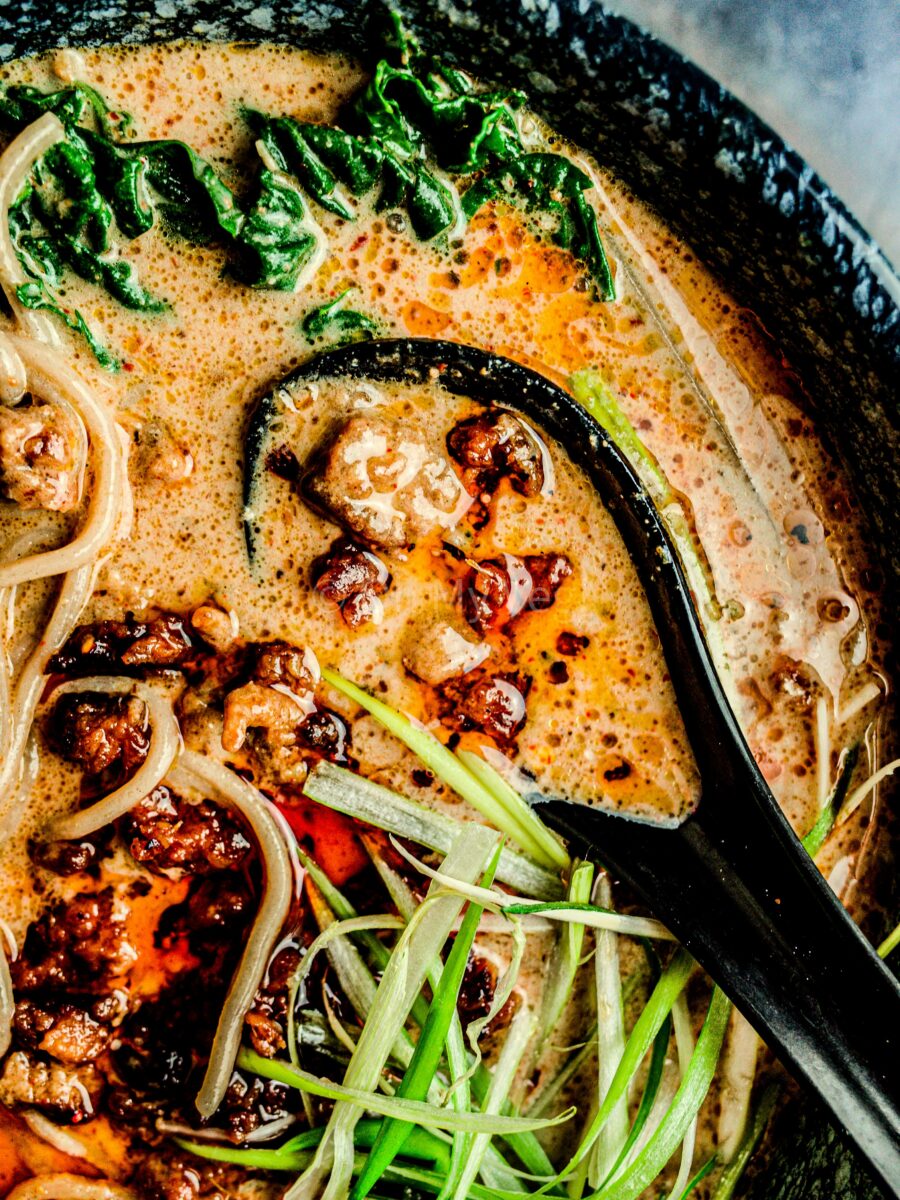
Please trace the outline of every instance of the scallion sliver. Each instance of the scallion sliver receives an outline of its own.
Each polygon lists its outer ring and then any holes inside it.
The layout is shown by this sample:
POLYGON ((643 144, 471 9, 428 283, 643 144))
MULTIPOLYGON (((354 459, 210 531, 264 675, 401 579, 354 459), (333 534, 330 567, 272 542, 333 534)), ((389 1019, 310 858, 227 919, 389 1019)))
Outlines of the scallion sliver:
MULTIPOLYGON (((423 1028, 411 1060, 395 1095, 402 1098, 424 1099, 439 1064, 448 1032, 455 1013, 458 997, 470 951, 476 935, 483 909, 476 904, 469 904, 444 966, 423 1028)), ((385 1121, 371 1150, 365 1167, 351 1193, 351 1200, 363 1200, 405 1144, 406 1137, 414 1127, 411 1122, 385 1121)), ((499 847, 482 879, 483 886, 490 886, 496 870, 499 854, 499 847)))
POLYGON ((244 1047, 239 1053, 237 1063, 239 1068, 319 1097, 335 1101, 342 1101, 379 1115, 411 1121, 424 1128, 472 1133, 489 1131, 500 1136, 538 1130, 560 1124, 570 1119, 573 1110, 568 1110, 555 1117, 538 1119, 500 1115, 489 1118, 478 1112, 459 1113, 448 1107, 437 1107, 426 1103, 401 1099, 378 1092, 361 1090, 344 1086, 297 1068, 282 1060, 268 1059, 244 1047))
POLYGON ((567 871, 571 864, 570 856, 559 838, 546 827, 528 803, 486 759, 471 751, 460 748, 455 755, 480 782, 503 806, 506 812, 516 817, 543 854, 558 870, 567 871))
POLYGON ((451 751, 426 729, 416 726, 409 718, 371 695, 333 670, 323 667, 321 676, 333 687, 362 707, 409 748, 438 778, 469 803, 541 865, 551 870, 559 868, 559 843, 552 853, 548 852, 547 843, 548 831, 533 811, 518 797, 516 806, 509 806, 492 791, 451 751))
POLYGON ((705 1098, 717 1065, 731 1007, 730 1002, 718 988, 714 988, 707 1015, 689 1064, 674 1098, 662 1121, 633 1162, 619 1177, 593 1194, 590 1200, 637 1200, 656 1178, 678 1147, 705 1098))
POLYGON ((677 997, 682 991, 696 966, 687 951, 679 949, 661 975, 629 1035, 624 1052, 611 1082, 607 1093, 572 1159, 559 1175, 560 1180, 569 1177, 590 1151, 600 1131, 619 1102, 626 1094, 630 1082, 671 1011, 677 997))
MULTIPOLYGON (((345 768, 323 761, 316 765, 306 780, 303 790, 305 796, 334 810, 435 851, 446 854, 460 826, 452 817, 428 808, 382 785, 364 778, 345 768)), ((497 880, 524 892, 548 900, 561 897, 564 891, 558 875, 504 846, 497 871, 497 880)))

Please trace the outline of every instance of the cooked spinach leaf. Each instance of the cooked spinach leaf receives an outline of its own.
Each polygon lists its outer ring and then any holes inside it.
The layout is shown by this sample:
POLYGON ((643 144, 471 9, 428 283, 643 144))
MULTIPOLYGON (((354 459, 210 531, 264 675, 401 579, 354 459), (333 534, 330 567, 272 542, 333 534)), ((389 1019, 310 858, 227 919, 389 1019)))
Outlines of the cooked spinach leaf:
MULTIPOLYGON (((592 181, 563 155, 527 152, 515 120, 525 95, 514 88, 479 92, 464 74, 422 54, 394 16, 389 51, 346 113, 345 129, 249 111, 244 116, 256 136, 260 162, 252 197, 244 206, 212 165, 185 143, 174 139, 141 142, 131 137, 131 118, 110 109, 96 90, 80 83, 46 94, 31 86, 13 85, 0 92, 0 124, 15 132, 48 111, 60 117, 68 136, 45 154, 9 215, 13 242, 24 269, 39 286, 27 294, 80 331, 86 324, 53 298, 65 267, 102 288, 130 310, 156 313, 166 306, 143 287, 131 265, 117 253, 115 234, 131 241, 159 223, 170 233, 195 244, 224 243, 236 276, 251 287, 296 290, 318 247, 319 235, 307 212, 304 196, 341 219, 354 220, 354 199, 377 190, 376 210, 404 209, 415 237, 427 241, 458 227, 487 203, 498 200, 521 206, 549 237, 585 263, 603 300, 614 298, 613 282, 593 210, 585 195, 592 181), (449 176, 461 177, 462 201, 449 176)), ((337 307, 328 322, 344 332, 371 332, 369 318, 337 307)))
POLYGON ((361 338, 370 337, 377 333, 377 324, 365 314, 345 307, 346 298, 354 289, 349 287, 335 299, 312 310, 302 320, 302 330, 308 339, 314 340, 328 333, 334 332, 346 335, 340 339, 341 343, 361 338))
POLYGON ((260 173, 258 197, 248 213, 236 240, 240 255, 235 274, 252 287, 293 291, 298 287, 302 272, 312 258, 317 246, 317 238, 306 223, 307 214, 301 195, 293 185, 265 167, 260 173))
POLYGON ((101 366, 110 371, 118 371, 121 365, 118 359, 107 350, 98 340, 92 332, 79 311, 64 308, 59 298, 55 296, 39 281, 20 285, 16 293, 20 303, 31 310, 45 310, 58 318, 69 328, 81 335, 85 340, 101 366))

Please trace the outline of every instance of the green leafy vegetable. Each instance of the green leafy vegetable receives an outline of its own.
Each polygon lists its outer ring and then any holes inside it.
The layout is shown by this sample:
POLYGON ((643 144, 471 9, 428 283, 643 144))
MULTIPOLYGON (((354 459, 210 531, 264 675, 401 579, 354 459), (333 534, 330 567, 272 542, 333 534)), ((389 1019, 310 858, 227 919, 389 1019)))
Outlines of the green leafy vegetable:
POLYGON ((553 222, 549 235, 555 244, 570 251, 587 265, 603 300, 615 299, 615 290, 611 269, 600 239, 595 215, 584 194, 592 185, 590 178, 565 157, 546 153, 522 154, 520 146, 520 153, 514 157, 502 157, 499 166, 476 183, 462 196, 463 212, 469 219, 486 203, 497 198, 524 205, 526 211, 547 214, 553 222))
POLYGON ((54 297, 41 283, 20 284, 16 292, 19 301, 26 307, 33 310, 45 310, 58 318, 69 328, 81 335, 85 340, 101 366, 110 371, 117 371, 120 367, 119 360, 102 345, 91 331, 80 312, 63 308, 58 298, 54 297))
MULTIPOLYGON (((463 73, 423 57, 398 25, 392 38, 392 55, 380 61, 348 114, 346 130, 248 111, 244 115, 255 134, 260 163, 252 201, 244 208, 213 166, 184 142, 173 139, 141 142, 130 137, 130 117, 112 112, 94 89, 80 83, 49 94, 28 86, 10 86, 0 93, 0 123, 16 132, 45 112, 54 112, 66 127, 66 141, 51 148, 36 169, 30 194, 16 201, 14 245, 26 271, 41 285, 42 306, 59 315, 64 311, 53 294, 63 264, 135 311, 156 312, 165 306, 141 286, 132 267, 113 251, 112 232, 133 240, 160 222, 170 232, 195 244, 225 243, 239 278, 252 287, 296 291, 322 251, 322 235, 305 208, 304 195, 342 220, 355 219, 353 198, 378 190, 376 209, 404 208, 414 235, 426 241, 459 227, 488 201, 502 200, 522 206, 552 239, 585 263, 603 299, 614 298, 613 279, 587 196, 592 180, 562 154, 526 152, 515 118, 525 96, 515 89, 477 91, 463 73), (450 175, 467 181, 462 201, 450 175)), ((307 336, 318 337, 328 326, 351 336, 375 332, 370 318, 336 304, 307 315, 307 336)), ((96 354, 98 345, 78 313, 66 323, 86 335, 96 354)), ((112 357, 97 355, 109 367, 112 357)))
POLYGON ((334 332, 345 336, 340 339, 342 343, 354 339, 354 335, 361 337, 369 337, 377 334, 377 325, 370 317, 355 310, 345 307, 347 297, 355 289, 348 287, 332 301, 326 303, 308 313, 302 321, 302 330, 310 341, 321 337, 327 333, 334 332))
POLYGON ((237 275, 252 287, 294 292, 300 286, 304 271, 313 260, 321 241, 310 226, 303 198, 292 182, 265 168, 260 173, 257 198, 241 227, 237 242, 239 254, 237 275))

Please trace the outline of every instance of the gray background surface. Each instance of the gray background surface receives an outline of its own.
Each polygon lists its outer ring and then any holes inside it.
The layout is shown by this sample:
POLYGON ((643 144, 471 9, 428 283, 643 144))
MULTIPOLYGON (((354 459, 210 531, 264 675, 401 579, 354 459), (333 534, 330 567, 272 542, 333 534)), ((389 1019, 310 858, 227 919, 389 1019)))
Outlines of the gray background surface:
POLYGON ((861 221, 896 266, 900 266, 900 0, 607 0, 607 7, 637 23, 699 65, 751 107, 811 164, 861 221))

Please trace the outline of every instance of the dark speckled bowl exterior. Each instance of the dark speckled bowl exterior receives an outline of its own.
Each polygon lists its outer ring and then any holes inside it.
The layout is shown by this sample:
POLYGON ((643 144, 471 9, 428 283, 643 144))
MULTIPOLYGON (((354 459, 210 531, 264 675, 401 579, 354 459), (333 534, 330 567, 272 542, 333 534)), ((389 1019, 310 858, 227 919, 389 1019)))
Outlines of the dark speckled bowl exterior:
MULTIPOLYGON (((530 92, 534 106, 551 124, 616 172, 714 267, 741 303, 753 309, 807 384, 821 425, 850 469, 893 584, 900 572, 896 516, 900 499, 900 438, 897 397, 900 362, 900 282, 876 246, 827 187, 776 134, 700 70, 592 0, 408 0, 395 5, 426 47, 485 79, 514 84, 530 92)), ((54 47, 183 38, 286 42, 373 58, 380 48, 385 9, 379 0, 285 0, 272 4, 250 0, 200 2, 121 0, 21 0, 0 10, 0 61, 54 47)), ((750 1195, 765 1200, 862 1199, 875 1196, 832 1134, 813 1114, 795 1114, 787 1123, 771 1170, 754 1181, 750 1195)))

